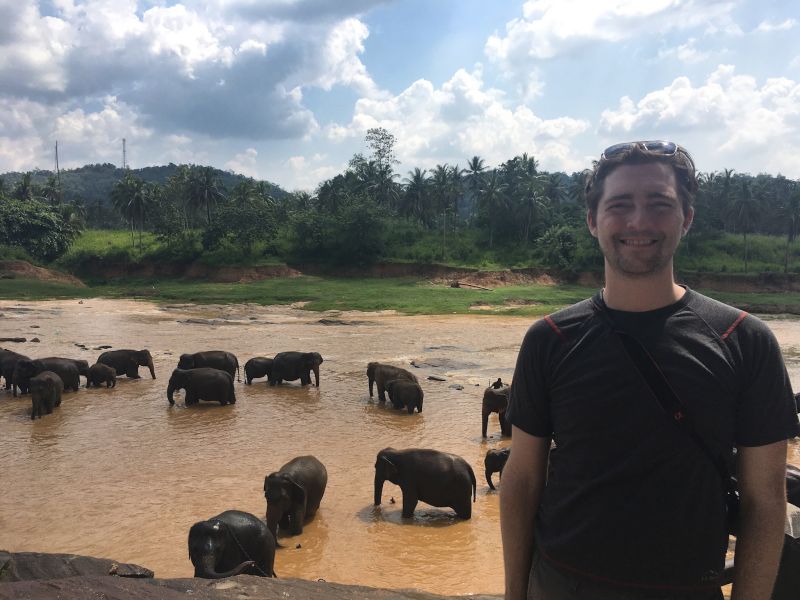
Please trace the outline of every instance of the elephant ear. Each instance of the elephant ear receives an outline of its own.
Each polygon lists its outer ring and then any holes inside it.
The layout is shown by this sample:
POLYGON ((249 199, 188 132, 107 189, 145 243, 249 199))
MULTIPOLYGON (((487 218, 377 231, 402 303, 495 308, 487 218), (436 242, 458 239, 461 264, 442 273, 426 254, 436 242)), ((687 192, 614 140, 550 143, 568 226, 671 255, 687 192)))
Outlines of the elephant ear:
POLYGON ((272 473, 266 477, 264 486, 265 496, 268 502, 276 502, 280 499, 281 489, 281 485, 279 481, 279 477, 277 473, 272 473))
POLYGON ((381 456, 380 459, 383 463, 386 470, 386 474, 391 477, 395 477, 398 473, 396 465, 385 456, 381 456))
POLYGON ((287 477, 286 479, 290 490, 291 490, 292 501, 295 503, 304 505, 306 501, 306 493, 303 487, 298 484, 291 478, 287 477))

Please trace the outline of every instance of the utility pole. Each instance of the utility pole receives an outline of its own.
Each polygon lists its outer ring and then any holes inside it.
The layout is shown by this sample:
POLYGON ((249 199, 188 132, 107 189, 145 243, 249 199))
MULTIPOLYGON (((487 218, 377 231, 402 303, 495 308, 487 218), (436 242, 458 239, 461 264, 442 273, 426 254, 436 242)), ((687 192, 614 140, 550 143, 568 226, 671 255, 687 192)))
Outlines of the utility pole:
POLYGON ((126 150, 126 140, 124 137, 122 140, 122 152, 123 150, 122 166, 123 170, 127 169, 126 150))
POLYGON ((62 196, 62 191, 60 179, 60 174, 58 152, 58 142, 56 139, 55 146, 55 166, 57 189, 58 199, 58 203, 61 204, 63 199, 62 196))
POLYGON ((446 207, 443 211, 443 249, 442 260, 445 261, 446 249, 446 215, 447 211, 446 207))

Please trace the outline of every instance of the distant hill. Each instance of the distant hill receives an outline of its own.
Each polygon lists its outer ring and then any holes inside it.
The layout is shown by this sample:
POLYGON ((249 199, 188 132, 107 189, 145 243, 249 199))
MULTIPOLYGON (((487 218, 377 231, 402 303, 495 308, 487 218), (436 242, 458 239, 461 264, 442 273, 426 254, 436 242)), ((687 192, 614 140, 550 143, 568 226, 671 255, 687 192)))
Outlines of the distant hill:
MULTIPOLYGON (((87 165, 74 169, 60 170, 60 176, 66 201, 82 199, 85 205, 109 204, 112 187, 122 178, 126 170, 109 163, 87 165)), ((165 166, 155 166, 138 169, 128 169, 127 171, 146 181, 163 184, 178 170, 178 165, 171 163, 165 166)), ((240 182, 250 178, 224 170, 214 169, 225 188, 230 191, 240 182)), ((31 170, 33 184, 42 185, 55 172, 48 170, 31 170)), ((9 172, 1 175, 7 189, 11 189, 24 174, 19 172, 9 172)), ((267 181, 272 196, 279 199, 288 193, 275 184, 267 181)))

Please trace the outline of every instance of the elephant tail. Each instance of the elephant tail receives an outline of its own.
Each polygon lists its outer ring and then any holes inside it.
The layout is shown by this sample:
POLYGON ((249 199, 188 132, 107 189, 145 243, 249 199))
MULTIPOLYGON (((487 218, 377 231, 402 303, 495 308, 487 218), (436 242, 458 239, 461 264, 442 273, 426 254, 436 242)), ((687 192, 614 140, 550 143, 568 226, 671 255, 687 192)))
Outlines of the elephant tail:
POLYGON ((477 501, 476 500, 477 483, 475 475, 473 470, 471 466, 467 463, 469 474, 471 479, 473 495, 473 502, 477 501))

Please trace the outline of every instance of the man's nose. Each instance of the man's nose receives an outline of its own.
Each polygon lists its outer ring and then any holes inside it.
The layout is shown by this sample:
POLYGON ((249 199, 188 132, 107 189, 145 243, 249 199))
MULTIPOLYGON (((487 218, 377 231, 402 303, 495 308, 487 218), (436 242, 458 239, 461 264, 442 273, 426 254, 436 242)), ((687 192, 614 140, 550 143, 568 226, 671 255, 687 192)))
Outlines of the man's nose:
POLYGON ((641 206, 635 206, 627 213, 627 226, 632 229, 645 229, 650 220, 650 215, 646 208, 641 206))

